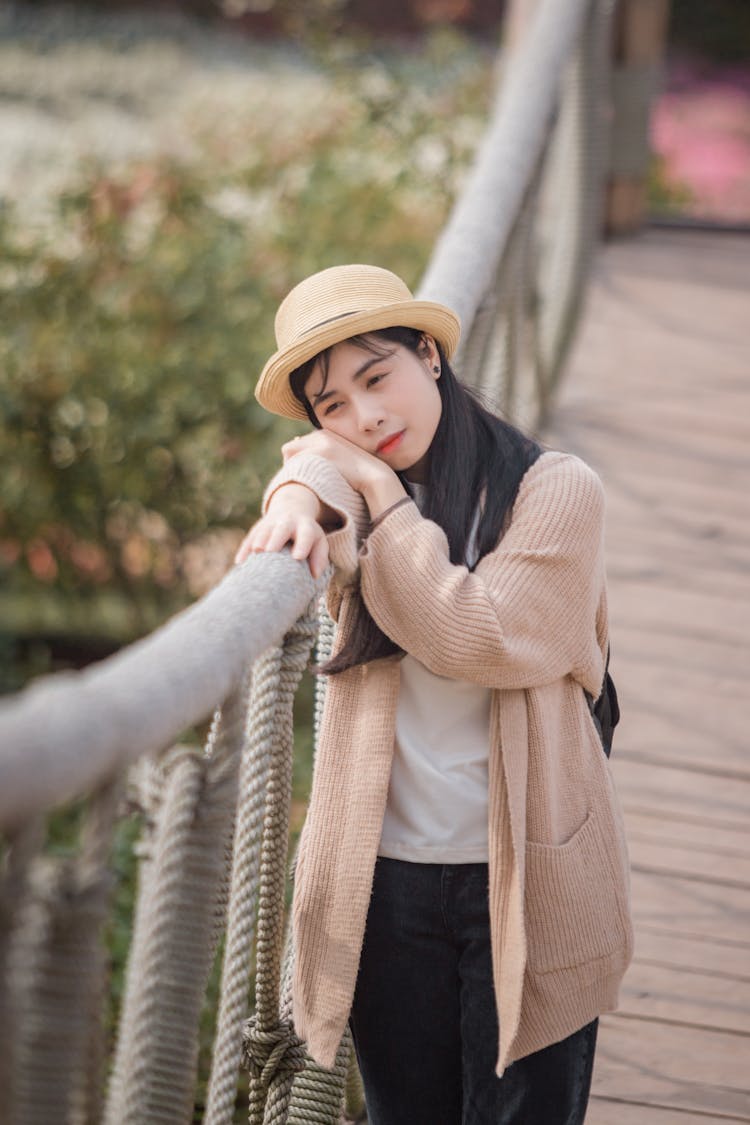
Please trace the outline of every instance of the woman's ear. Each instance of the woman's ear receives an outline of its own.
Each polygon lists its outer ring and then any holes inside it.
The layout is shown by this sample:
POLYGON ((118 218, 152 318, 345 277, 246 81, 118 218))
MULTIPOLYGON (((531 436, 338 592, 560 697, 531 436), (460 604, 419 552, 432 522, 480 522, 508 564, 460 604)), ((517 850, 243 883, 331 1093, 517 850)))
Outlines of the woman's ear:
POLYGON ((440 358, 437 346, 433 337, 426 333, 423 333, 420 343, 420 357, 425 361, 434 377, 438 379, 441 373, 441 367, 440 358))

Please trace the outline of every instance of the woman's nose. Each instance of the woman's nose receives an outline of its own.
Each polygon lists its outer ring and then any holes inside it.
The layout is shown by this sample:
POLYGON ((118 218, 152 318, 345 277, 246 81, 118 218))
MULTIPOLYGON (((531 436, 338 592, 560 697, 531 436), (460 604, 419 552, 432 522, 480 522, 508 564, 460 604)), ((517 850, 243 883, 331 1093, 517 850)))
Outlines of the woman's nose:
POLYGON ((367 432, 376 429, 383 422, 385 415, 381 405, 372 401, 357 403, 356 412, 358 430, 361 432, 367 432))

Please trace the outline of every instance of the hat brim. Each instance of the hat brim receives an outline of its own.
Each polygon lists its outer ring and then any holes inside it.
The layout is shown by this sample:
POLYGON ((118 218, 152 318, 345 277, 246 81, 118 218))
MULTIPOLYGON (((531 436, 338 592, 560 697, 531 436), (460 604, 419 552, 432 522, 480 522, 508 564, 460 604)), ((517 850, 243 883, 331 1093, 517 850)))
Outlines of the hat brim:
POLYGON ((411 327, 427 333, 435 338, 450 359, 454 355, 460 338, 460 322, 456 314, 447 307, 434 302, 412 300, 384 305, 377 309, 351 313, 319 325, 293 344, 274 353, 264 366, 255 389, 255 397, 262 406, 269 411, 288 418, 307 420, 308 416, 301 402, 293 395, 288 377, 295 369, 322 351, 355 335, 390 327, 411 327))

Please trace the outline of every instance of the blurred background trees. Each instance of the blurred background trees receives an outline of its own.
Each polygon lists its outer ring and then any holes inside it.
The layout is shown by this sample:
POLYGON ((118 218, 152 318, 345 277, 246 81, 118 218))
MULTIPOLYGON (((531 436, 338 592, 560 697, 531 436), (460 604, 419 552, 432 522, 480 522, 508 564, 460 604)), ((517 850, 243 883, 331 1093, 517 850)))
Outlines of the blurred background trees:
MULTIPOLYGON (((0 20, 0 143, 10 172, 0 172, 0 665, 0 690, 13 690, 35 673, 96 658, 148 630, 220 578, 278 460, 278 446, 298 428, 261 411, 251 394, 258 372, 274 345, 272 323, 277 302, 297 279, 323 266, 362 258, 388 265, 415 285, 479 138, 490 93, 502 6, 487 0, 220 0, 141 6, 108 0, 95 5, 16 4, 0 20)), ((750 12, 744 0, 717 0, 709 17, 701 0, 673 0, 665 90, 654 115, 653 212, 750 218, 750 71, 747 66, 750 12)))
POLYGON ((188 158, 162 153, 113 161, 92 156, 35 210, 8 199, 0 215, 0 346, 3 473, 0 479, 0 609, 5 640, 0 652, 6 691, 34 672, 95 657, 146 631, 222 577, 241 533, 256 513, 263 485, 279 462, 279 445, 301 427, 270 416, 256 404, 252 391, 259 369, 274 347, 273 316, 279 300, 297 279, 324 265, 364 258, 384 262, 415 284, 480 132, 492 54, 456 35, 435 35, 413 52, 395 49, 391 59, 355 43, 330 55, 324 70, 319 54, 299 53, 284 71, 288 83, 299 73, 299 97, 285 93, 282 121, 274 114, 272 91, 261 110, 238 104, 234 118, 189 125, 193 147, 188 158), (310 99, 310 74, 318 81, 310 99))

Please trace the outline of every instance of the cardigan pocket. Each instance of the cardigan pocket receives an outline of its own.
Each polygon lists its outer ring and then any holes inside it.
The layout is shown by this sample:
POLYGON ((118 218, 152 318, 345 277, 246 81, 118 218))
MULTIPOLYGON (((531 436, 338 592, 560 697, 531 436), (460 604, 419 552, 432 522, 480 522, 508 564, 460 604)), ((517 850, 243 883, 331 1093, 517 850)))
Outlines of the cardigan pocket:
POLYGON ((526 842, 525 913, 529 968, 537 973, 558 971, 610 955, 625 944, 625 931, 619 884, 606 841, 593 813, 589 811, 583 823, 565 843, 558 845, 526 842))

